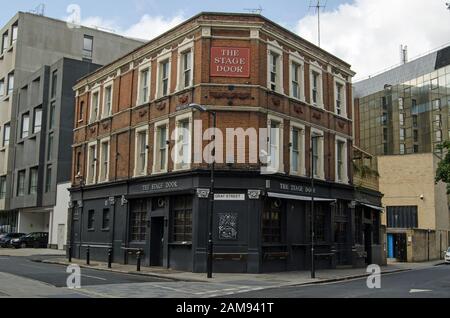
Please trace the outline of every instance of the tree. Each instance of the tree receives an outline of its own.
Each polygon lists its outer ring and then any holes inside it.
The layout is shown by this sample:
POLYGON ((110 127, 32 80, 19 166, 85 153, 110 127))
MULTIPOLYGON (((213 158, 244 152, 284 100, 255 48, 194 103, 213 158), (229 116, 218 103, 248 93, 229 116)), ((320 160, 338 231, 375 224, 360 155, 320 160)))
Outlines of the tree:
POLYGON ((445 141, 440 146, 439 144, 438 149, 442 151, 445 155, 441 161, 439 162, 436 173, 435 182, 437 183, 441 181, 447 184, 447 193, 450 194, 450 141, 445 141))

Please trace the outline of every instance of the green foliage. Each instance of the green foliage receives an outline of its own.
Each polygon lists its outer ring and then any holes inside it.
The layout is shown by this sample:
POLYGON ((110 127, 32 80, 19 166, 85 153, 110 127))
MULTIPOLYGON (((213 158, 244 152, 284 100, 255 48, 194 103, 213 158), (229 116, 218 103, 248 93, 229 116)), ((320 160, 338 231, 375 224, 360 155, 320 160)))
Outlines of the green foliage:
POLYGON ((355 173, 360 175, 362 177, 360 178, 373 177, 379 177, 379 175, 378 171, 366 165, 362 164, 356 164, 354 161, 353 163, 354 171, 355 173))
POLYGON ((450 195, 450 186, 449 188, 450 182, 450 141, 445 141, 440 146, 439 144, 438 149, 444 151, 442 152, 446 154, 444 158, 439 162, 436 173, 435 182, 437 183, 441 181, 447 184, 447 191, 450 195))

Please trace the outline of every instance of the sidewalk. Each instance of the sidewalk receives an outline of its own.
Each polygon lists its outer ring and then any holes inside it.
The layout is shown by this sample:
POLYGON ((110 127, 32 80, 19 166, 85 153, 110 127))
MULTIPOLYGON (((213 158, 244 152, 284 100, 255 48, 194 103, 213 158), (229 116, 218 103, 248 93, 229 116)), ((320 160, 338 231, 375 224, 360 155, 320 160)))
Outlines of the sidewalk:
MULTIPOLYGON (((145 275, 177 281, 188 282, 217 283, 230 284, 241 284, 257 286, 266 285, 281 287, 282 286, 290 286, 323 283, 353 279, 366 277, 370 274, 366 272, 366 268, 347 268, 341 269, 319 270, 316 273, 316 279, 310 279, 310 271, 288 272, 261 274, 224 274, 220 273, 214 274, 212 279, 207 279, 205 273, 198 273, 184 272, 158 267, 141 267, 141 272, 137 272, 135 265, 112 264, 112 269, 107 269, 107 263, 91 261, 90 266, 86 265, 84 260, 79 260, 73 259, 71 264, 77 264, 82 268, 86 268, 109 271, 131 274, 145 275)), ((382 274, 387 274, 430 267, 442 263, 442 261, 435 261, 426 263, 414 264, 397 263, 382 267, 382 274)), ((58 258, 56 259, 44 260, 41 262, 53 264, 69 265, 68 259, 58 258)))
POLYGON ((40 256, 59 255, 63 256, 67 253, 66 252, 62 250, 48 249, 33 249, 27 248, 23 249, 5 248, 0 248, 0 256, 9 257, 19 257, 40 256))

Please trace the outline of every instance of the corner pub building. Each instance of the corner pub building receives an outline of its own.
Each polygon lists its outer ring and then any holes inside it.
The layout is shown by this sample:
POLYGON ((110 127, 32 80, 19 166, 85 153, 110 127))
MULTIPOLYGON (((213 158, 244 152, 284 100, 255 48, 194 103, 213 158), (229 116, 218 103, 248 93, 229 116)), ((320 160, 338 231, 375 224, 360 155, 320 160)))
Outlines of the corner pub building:
MULTIPOLYGON (((91 259, 106 261, 108 248, 112 248, 114 262, 133 264, 136 260, 135 249, 143 250, 143 266, 156 266, 194 272, 206 272, 210 177, 210 166, 194 149, 196 130, 200 129, 200 143, 205 146, 211 143, 211 137, 201 141, 202 133, 214 125, 210 113, 197 111, 185 106, 195 103, 217 113, 217 128, 224 132, 229 128, 255 129, 266 128, 268 156, 279 165, 271 174, 260 173, 264 165, 261 160, 252 161, 251 146, 259 143, 249 137, 242 143, 233 139, 234 153, 216 164, 215 185, 215 205, 213 217, 214 272, 258 273, 309 269, 311 256, 311 214, 310 157, 314 158, 316 263, 319 268, 333 268, 339 265, 361 266, 381 261, 382 247, 379 243, 381 194, 367 190, 362 197, 352 184, 352 78, 353 74, 349 65, 260 15, 250 14, 201 13, 116 61, 79 80, 75 87, 76 99, 69 239, 74 257, 85 259, 88 245, 91 259), (172 160, 173 149, 182 149, 175 154, 183 160, 172 160), (243 163, 236 159, 243 150, 245 159, 243 163)), ((226 144, 216 150, 217 160, 226 153, 226 144)))

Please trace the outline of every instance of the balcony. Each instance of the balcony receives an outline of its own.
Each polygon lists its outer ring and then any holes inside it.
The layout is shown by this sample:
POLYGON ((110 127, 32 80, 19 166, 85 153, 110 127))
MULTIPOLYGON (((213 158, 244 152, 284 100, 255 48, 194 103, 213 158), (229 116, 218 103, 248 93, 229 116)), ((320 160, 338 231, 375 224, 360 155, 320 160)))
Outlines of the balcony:
POLYGON ((360 188, 364 188, 376 191, 379 191, 379 176, 376 157, 354 146, 353 171, 354 169, 354 183, 355 187, 360 188))

